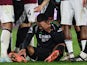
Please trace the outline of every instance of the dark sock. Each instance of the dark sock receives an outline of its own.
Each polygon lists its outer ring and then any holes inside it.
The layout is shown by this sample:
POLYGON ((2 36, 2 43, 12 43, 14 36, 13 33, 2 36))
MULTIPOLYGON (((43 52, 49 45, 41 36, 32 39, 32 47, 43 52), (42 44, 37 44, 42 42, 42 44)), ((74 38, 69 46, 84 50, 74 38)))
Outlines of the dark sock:
POLYGON ((17 33, 17 34, 16 47, 18 47, 19 49, 19 47, 24 40, 28 31, 29 27, 20 28, 20 26, 17 33))
POLYGON ((10 40, 9 46, 7 51, 8 55, 11 51, 11 37, 10 40))
POLYGON ((87 43, 86 41, 86 45, 84 51, 86 54, 87 52, 87 43))

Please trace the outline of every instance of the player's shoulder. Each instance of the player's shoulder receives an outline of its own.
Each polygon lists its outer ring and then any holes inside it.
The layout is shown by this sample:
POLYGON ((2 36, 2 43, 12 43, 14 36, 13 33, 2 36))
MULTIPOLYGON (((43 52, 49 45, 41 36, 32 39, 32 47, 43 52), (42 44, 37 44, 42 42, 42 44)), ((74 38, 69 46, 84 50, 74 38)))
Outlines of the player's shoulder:
POLYGON ((54 30, 58 32, 61 32, 62 30, 61 25, 56 21, 55 23, 55 21, 51 23, 51 25, 54 30))
POLYGON ((36 23, 31 26, 34 30, 37 26, 38 27, 36 23))
POLYGON ((56 28, 60 28, 62 26, 57 22, 59 21, 53 21, 52 20, 51 25, 56 28))
POLYGON ((36 31, 37 33, 38 27, 38 25, 36 23, 32 25, 31 27, 35 33, 36 31))

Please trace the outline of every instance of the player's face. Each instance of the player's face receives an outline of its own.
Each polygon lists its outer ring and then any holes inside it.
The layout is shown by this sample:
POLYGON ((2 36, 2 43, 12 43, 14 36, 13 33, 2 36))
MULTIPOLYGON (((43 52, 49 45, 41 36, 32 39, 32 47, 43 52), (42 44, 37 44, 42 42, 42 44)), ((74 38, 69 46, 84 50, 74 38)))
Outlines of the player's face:
POLYGON ((50 22, 46 21, 44 21, 36 23, 38 24, 39 28, 44 30, 50 27, 50 22))

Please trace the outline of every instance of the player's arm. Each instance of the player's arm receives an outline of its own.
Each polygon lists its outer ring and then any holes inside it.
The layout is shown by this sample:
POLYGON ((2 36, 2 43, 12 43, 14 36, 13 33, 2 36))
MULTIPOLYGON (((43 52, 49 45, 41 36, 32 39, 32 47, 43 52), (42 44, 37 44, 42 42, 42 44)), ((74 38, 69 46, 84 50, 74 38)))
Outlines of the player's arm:
POLYGON ((40 5, 33 10, 36 12, 40 12, 44 7, 50 0, 44 0, 41 5, 40 5))
POLYGON ((27 34, 25 39, 22 44, 21 47, 23 49, 27 48, 27 47, 30 43, 31 40, 34 35, 34 31, 33 27, 30 27, 30 28, 27 34))
POLYGON ((34 29, 31 27, 28 32, 25 39, 21 45, 20 46, 21 49, 18 54, 20 55, 24 55, 25 58, 26 56, 26 49, 28 45, 29 45, 31 40, 34 35, 34 29))

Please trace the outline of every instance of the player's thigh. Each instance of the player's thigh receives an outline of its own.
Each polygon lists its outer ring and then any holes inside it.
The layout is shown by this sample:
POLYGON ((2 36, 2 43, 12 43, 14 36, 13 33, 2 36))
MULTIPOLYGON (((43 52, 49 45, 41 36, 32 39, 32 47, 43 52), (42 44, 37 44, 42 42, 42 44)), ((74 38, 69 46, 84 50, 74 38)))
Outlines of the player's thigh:
POLYGON ((72 7, 69 1, 61 1, 61 24, 66 25, 72 25, 72 21, 73 15, 74 11, 73 13, 72 7))
POLYGON ((14 22, 14 13, 13 6, 11 5, 4 5, 2 6, 1 7, 1 14, 0 12, 1 16, 0 15, 1 18, 1 23, 2 23, 14 22))
POLYGON ((37 3, 33 3, 35 4, 25 4, 24 7, 25 10, 28 18, 29 23, 30 22, 35 22, 36 20, 35 21, 36 17, 36 13, 34 12, 34 8, 37 7, 37 3))

